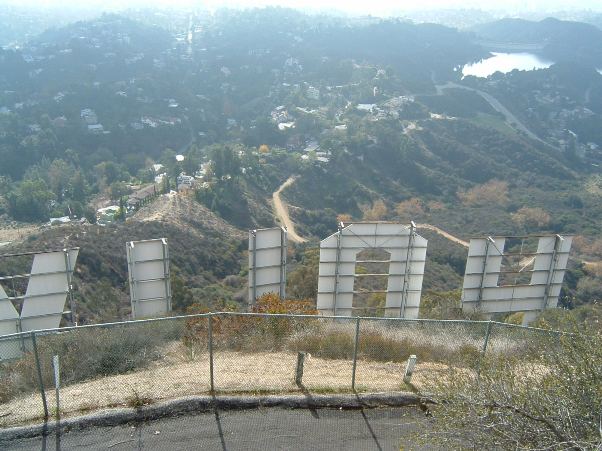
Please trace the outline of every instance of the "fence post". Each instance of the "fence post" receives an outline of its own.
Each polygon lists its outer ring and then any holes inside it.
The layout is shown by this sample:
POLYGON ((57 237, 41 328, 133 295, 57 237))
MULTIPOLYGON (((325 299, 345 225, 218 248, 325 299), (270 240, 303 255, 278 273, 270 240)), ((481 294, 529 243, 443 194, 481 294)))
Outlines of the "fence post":
POLYGON ((480 376, 481 365, 486 353, 488 346, 491 333, 493 325, 493 321, 489 320, 487 327, 482 350, 481 355, 479 359, 477 370, 477 375, 480 376))
POLYGON ((304 360, 305 362, 306 353, 304 352, 298 352, 296 369, 295 380, 296 385, 301 387, 302 385, 302 381, 304 369, 304 360))
POLYGON ((357 356, 359 344, 360 322, 360 317, 357 317, 356 320, 355 334, 354 347, 353 356, 352 379, 352 390, 355 391, 356 372, 357 362, 357 356))
POLYGON ((47 420, 49 416, 44 384, 43 381, 41 366, 37 345, 36 336, 35 332, 32 331, 31 334, 32 348, 34 355, 36 365, 39 387, 42 399, 45 420, 47 420))
POLYGON ((54 355, 53 358, 53 362, 54 376, 55 384, 56 406, 56 420, 60 422, 60 370, 59 355, 54 355))
POLYGON ((213 313, 210 313, 208 319, 208 342, 209 360, 210 382, 210 390, 213 394, 215 390, 214 383, 214 370, 213 347, 213 336, 212 327, 213 317, 213 313))
POLYGON ((410 384, 411 380, 415 367, 417 359, 416 355, 410 355, 410 356, 407 362, 405 371, 404 373, 403 382, 407 384, 410 384))

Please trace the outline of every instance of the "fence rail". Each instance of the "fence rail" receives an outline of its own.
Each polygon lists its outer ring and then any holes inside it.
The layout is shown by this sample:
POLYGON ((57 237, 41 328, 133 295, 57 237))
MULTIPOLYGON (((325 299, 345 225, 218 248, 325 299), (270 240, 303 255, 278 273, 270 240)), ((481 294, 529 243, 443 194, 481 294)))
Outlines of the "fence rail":
POLYGON ((555 332, 488 321, 405 319, 221 312, 215 313, 72 327, 0 336, 0 428, 39 420, 57 414, 53 358, 57 355, 60 363, 60 414, 64 415, 116 406, 138 406, 148 403, 191 395, 211 393, 279 393, 293 392, 398 391, 419 387, 424 378, 436 376, 451 367, 477 373, 484 357, 523 356, 527 359, 555 345, 559 334, 555 332), (418 357, 410 387, 403 381, 407 360, 412 355, 418 357))

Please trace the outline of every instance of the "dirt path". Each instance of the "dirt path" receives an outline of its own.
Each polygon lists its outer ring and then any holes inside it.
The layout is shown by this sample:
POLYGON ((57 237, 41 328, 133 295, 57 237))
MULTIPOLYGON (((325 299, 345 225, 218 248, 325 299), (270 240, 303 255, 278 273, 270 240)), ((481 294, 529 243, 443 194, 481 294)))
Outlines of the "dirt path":
MULTIPOLYGON (((417 229, 424 229, 433 231, 447 239, 464 247, 467 248, 469 247, 469 243, 443 230, 436 226, 429 224, 417 224, 417 229)), ((602 271, 602 262, 579 260, 576 261, 581 261, 585 266, 588 269, 592 271, 602 271)), ((535 261, 535 257, 527 257, 519 262, 519 266, 521 267, 520 272, 524 270, 535 261)))
MULTIPOLYGON (((287 228, 289 239, 295 242, 300 243, 306 242, 307 240, 296 233, 294 224, 289 216, 287 207, 281 198, 281 193, 295 182, 297 178, 296 176, 290 176, 273 194, 274 212, 282 224, 287 228)), ((458 238, 443 230, 436 226, 429 224, 417 224, 417 227, 433 231, 451 241, 464 247, 468 248, 469 243, 458 238)))
POLYGON ((307 240, 296 233, 294 224, 289 215, 286 204, 282 201, 281 196, 282 191, 293 184, 296 180, 296 176, 291 176, 272 194, 273 200, 274 212, 281 224, 285 226, 288 232, 288 239, 297 243, 305 243, 307 240))
MULTIPOLYGON (((281 198, 281 193, 295 182, 297 176, 291 176, 283 183, 273 195, 274 212, 282 224, 287 228, 289 239, 300 244, 308 240, 296 234, 294 224, 289 216, 287 207, 281 198)), ((469 242, 465 241, 434 225, 425 223, 417 224, 417 229, 423 229, 432 231, 452 242, 467 248, 469 247, 469 242)), ((602 269, 602 262, 583 261, 583 264, 591 270, 597 271, 602 269)), ((535 257, 524 259, 519 263, 523 270, 535 260, 535 257)))
POLYGON ((417 229, 424 229, 433 231, 447 239, 466 248, 469 248, 469 243, 460 239, 460 238, 456 237, 445 231, 436 226, 429 224, 417 224, 417 229))

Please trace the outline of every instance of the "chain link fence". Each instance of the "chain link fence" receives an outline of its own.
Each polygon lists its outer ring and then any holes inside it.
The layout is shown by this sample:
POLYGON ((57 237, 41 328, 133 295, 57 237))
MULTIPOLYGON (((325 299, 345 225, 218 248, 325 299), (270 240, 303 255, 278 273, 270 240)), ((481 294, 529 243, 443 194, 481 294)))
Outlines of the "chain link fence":
POLYGON ((202 394, 332 392, 417 390, 425 377, 434 377, 450 368, 477 373, 483 357, 504 359, 508 354, 529 361, 557 344, 559 333, 486 321, 453 321, 331 317, 304 315, 233 313, 209 314, 66 328, 0 337, 0 428, 37 421, 57 414, 53 357, 58 356, 60 380, 60 414, 64 416, 117 406, 137 407, 158 401, 202 394), (411 355, 417 356, 417 365, 410 385, 403 381, 406 363, 411 355))

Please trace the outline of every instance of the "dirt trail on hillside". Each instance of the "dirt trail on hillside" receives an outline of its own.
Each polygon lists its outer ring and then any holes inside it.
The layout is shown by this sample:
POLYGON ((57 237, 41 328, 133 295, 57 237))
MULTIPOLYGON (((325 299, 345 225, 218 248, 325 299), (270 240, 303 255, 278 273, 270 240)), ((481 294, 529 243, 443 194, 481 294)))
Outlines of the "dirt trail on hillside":
POLYGON ((281 224, 286 227, 288 234, 288 239, 297 243, 305 243, 307 240, 296 233, 294 223, 290 218, 286 204, 282 201, 281 196, 282 191, 293 184, 297 177, 295 176, 290 176, 272 195, 273 200, 274 212, 281 224))
MULTIPOLYGON (((469 245, 469 242, 461 240, 461 239, 443 230, 436 226, 429 224, 417 224, 417 228, 420 229, 420 228, 433 231, 449 240, 462 246, 468 249, 469 245)), ((577 261, 581 261, 587 269, 595 272, 602 271, 602 262, 588 261, 583 260, 575 259, 577 261)), ((535 257, 526 257, 519 262, 520 272, 524 270, 535 261, 535 257)))
MULTIPOLYGON (((297 178, 296 176, 290 176, 273 194, 274 212, 282 224, 287 228, 289 239, 300 244, 308 240, 296 234, 294 222, 290 218, 286 204, 281 200, 281 193, 295 182, 297 178)), ((451 241, 464 247, 468 248, 469 243, 458 238, 434 225, 428 224, 418 224, 416 227, 433 231, 451 241)))
MULTIPOLYGON (((302 243, 308 240, 298 235, 295 231, 295 226, 288 213, 287 205, 281 200, 281 193, 296 181, 297 176, 291 176, 283 183, 273 195, 274 212, 281 222, 288 230, 288 236, 290 240, 298 243, 302 243)), ((469 242, 462 239, 434 225, 425 223, 416 224, 418 229, 423 229, 432 231, 452 242, 457 244, 465 248, 469 248, 469 242)), ((587 268, 593 271, 602 271, 602 262, 581 261, 587 268)), ((528 266, 534 262, 535 258, 531 258, 527 257, 519 262, 522 271, 528 266)))
POLYGON ((424 229, 433 231, 447 239, 466 248, 469 248, 469 243, 443 230, 436 226, 429 224, 416 224, 418 229, 424 229))

